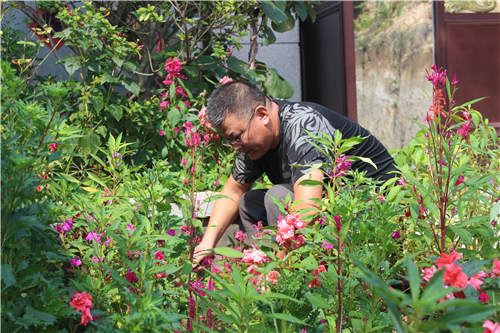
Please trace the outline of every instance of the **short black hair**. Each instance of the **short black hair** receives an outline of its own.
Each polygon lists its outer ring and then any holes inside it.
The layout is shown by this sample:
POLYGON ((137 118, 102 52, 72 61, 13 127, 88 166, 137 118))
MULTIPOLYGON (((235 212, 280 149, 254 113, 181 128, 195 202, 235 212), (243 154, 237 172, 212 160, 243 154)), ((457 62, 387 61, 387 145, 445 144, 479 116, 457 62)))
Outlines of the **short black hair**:
POLYGON ((219 128, 226 117, 230 113, 241 119, 248 115, 259 105, 266 102, 266 95, 259 89, 248 81, 242 80, 234 80, 234 81, 221 85, 213 91, 208 101, 207 110, 207 116, 209 121, 214 127, 219 128))

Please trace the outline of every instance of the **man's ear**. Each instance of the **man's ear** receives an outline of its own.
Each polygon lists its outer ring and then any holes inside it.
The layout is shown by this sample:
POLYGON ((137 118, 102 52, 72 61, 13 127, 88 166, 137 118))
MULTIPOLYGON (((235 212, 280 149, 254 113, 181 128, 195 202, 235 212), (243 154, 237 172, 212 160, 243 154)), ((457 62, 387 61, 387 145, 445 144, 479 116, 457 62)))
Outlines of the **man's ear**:
POLYGON ((259 105, 255 110, 256 116, 266 122, 266 123, 270 121, 270 111, 267 107, 263 105, 259 105))

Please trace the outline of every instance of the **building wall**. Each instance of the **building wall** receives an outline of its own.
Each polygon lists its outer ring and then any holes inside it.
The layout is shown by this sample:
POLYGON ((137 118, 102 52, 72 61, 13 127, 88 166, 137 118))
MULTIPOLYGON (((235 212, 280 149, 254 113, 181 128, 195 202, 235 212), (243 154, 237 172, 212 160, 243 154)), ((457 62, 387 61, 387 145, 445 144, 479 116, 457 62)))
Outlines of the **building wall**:
MULTIPOLYGON (((276 37, 276 42, 267 46, 263 46, 259 45, 258 53, 256 57, 257 60, 265 63, 268 67, 276 69, 280 75, 292 85, 294 89, 294 96, 289 100, 297 101, 301 101, 301 73, 300 60, 299 37, 299 25, 297 21, 295 27, 291 30, 284 33, 275 33, 276 37)), ((248 35, 242 39, 242 50, 233 50, 233 55, 244 61, 248 61, 249 41, 248 35)))
MULTIPOLYGON (((377 20, 371 25, 355 32, 355 40, 357 107, 358 122, 378 138, 389 149, 401 148, 407 145, 419 129, 418 124, 422 124, 431 101, 432 86, 426 79, 425 69, 429 69, 433 62, 433 35, 432 4, 429 0, 424 2, 405 2, 394 17, 387 18, 383 25, 377 24, 377 20)), ((370 3, 372 7, 377 3, 370 3)))

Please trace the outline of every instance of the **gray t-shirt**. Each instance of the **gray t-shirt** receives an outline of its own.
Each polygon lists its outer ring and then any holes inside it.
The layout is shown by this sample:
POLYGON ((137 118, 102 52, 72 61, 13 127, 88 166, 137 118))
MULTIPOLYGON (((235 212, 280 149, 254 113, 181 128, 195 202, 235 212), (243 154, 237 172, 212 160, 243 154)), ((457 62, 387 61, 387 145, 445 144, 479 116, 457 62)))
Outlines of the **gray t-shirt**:
POLYGON ((252 183, 265 172, 273 184, 287 183, 294 184, 302 176, 308 173, 311 165, 324 162, 328 164, 328 158, 310 143, 311 139, 307 132, 317 135, 326 135, 333 137, 335 129, 339 130, 344 138, 349 138, 355 136, 368 137, 345 154, 370 158, 379 169, 374 168, 370 164, 360 161, 353 163, 351 168, 367 172, 368 177, 386 180, 395 176, 387 173, 396 170, 393 159, 383 145, 365 129, 358 124, 339 114, 327 108, 317 104, 308 102, 291 102, 284 100, 274 100, 279 106, 280 128, 280 137, 278 145, 269 151, 261 159, 253 161, 242 152, 238 153, 233 166, 232 173, 235 180, 241 183, 252 183))

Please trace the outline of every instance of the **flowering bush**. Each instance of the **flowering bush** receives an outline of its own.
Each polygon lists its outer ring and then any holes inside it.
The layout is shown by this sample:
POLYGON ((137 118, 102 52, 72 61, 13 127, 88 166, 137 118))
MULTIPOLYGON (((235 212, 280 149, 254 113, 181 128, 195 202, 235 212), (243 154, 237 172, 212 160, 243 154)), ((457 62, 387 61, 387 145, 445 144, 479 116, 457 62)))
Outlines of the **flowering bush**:
MULTIPOLYGON (((327 180, 324 199, 315 201, 321 212, 315 217, 295 211, 290 200, 276 203, 283 212, 275 228, 257 224, 253 235, 237 231, 230 247, 215 248, 199 273, 192 270, 191 258, 202 231, 203 221, 198 217, 196 191, 218 188, 226 179, 232 157, 205 117, 206 98, 212 88, 240 75, 260 84, 268 92, 287 91, 277 74, 254 60, 246 70, 216 36, 211 48, 200 50, 193 46, 203 44, 182 27, 178 40, 138 41, 133 26, 162 26, 163 21, 189 17, 187 9, 208 9, 221 15, 214 22, 230 17, 240 26, 257 22, 237 17, 249 10, 274 23, 273 28, 286 29, 293 13, 303 18, 308 6, 298 2, 187 3, 174 9, 174 1, 152 6, 136 4, 125 26, 115 25, 116 12, 87 3, 84 10, 53 3, 43 10, 57 18, 62 28, 54 31, 40 24, 33 28, 43 43, 50 43, 55 53, 61 44, 76 51, 60 61, 70 74, 81 73, 81 79, 56 82, 50 78, 30 81, 41 63, 29 60, 36 45, 24 44, 29 50, 24 54, 2 39, 12 52, 7 61, 2 58, 2 327, 8 331, 240 331, 318 332, 323 331, 416 331, 449 330, 499 332, 498 298, 500 267, 498 258, 499 178, 498 138, 486 119, 472 108, 475 101, 456 106, 453 99, 459 81, 447 79, 445 70, 433 66, 427 76, 433 88, 432 104, 421 130, 410 144, 395 155, 401 175, 384 184, 351 170, 352 163, 360 159, 349 152, 362 138, 346 139, 337 131, 333 138, 311 137, 311 141, 329 152, 330 162, 312 167, 324 170, 327 180), (159 8, 173 9, 179 16, 168 17, 159 8), (181 214, 174 212, 175 204, 181 207, 181 214)), ((262 34, 271 41, 271 33, 266 29, 262 34)), ((304 186, 319 184, 313 181, 305 181, 304 186)))

